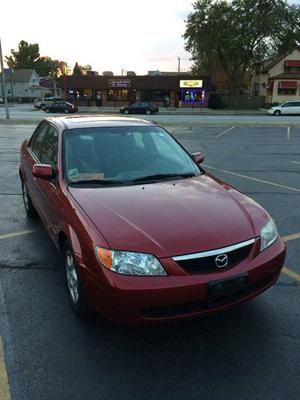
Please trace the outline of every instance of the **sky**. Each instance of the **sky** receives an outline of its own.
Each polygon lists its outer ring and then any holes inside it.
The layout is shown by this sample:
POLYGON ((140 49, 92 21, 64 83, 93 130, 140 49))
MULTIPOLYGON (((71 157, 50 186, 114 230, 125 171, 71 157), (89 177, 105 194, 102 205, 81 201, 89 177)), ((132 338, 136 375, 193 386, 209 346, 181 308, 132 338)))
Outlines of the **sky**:
POLYGON ((187 71, 191 65, 190 56, 184 49, 184 41, 182 37, 185 29, 184 20, 192 9, 193 0, 100 0, 74 1, 52 0, 46 3, 35 0, 5 0, 1 6, 1 13, 6 18, 1 18, 0 33, 4 55, 9 55, 12 48, 16 49, 18 44, 22 40, 32 43, 39 43, 41 55, 65 61, 73 67, 76 61, 81 65, 91 65, 93 70, 101 72, 108 70, 120 75, 122 69, 134 71, 138 74, 146 74, 149 70, 176 71, 178 66, 178 57, 181 57, 181 71, 187 71))
MULTIPOLYGON (((93 69, 101 73, 108 70, 120 75, 122 70, 134 71, 138 74, 146 74, 149 70, 176 71, 178 66, 178 57, 181 57, 181 71, 188 71, 191 65, 190 56, 184 49, 184 41, 182 37, 185 30, 185 19, 192 10, 193 0, 90 0, 82 1, 52 0, 48 2, 42 2, 38 0, 3 0, 1 7, 1 16, 0 33, 4 55, 9 55, 12 48, 16 49, 21 40, 40 44, 40 55, 66 61, 72 68, 76 61, 81 65, 91 65, 93 69)), ((300 0, 292 1, 299 4, 300 0)))

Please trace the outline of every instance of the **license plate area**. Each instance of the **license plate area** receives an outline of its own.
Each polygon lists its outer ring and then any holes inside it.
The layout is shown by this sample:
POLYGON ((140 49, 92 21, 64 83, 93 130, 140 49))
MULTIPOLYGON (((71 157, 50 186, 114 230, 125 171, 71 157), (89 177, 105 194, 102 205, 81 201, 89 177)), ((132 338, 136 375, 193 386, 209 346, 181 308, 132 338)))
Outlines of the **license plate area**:
POLYGON ((209 304, 213 305, 217 303, 225 303, 237 299, 247 292, 249 284, 249 274, 242 274, 236 276, 232 278, 223 279, 209 282, 207 292, 207 299, 209 304))

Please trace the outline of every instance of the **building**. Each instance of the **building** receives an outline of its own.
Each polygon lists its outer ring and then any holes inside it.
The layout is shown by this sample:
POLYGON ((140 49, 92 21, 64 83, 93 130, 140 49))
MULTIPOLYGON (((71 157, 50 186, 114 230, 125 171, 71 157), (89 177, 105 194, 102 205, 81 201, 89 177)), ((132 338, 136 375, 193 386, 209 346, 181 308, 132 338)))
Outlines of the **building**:
POLYGON ((7 97, 9 101, 19 100, 24 101, 33 101, 37 97, 43 97, 44 94, 49 93, 49 88, 40 86, 40 77, 34 69, 5 69, 6 85, 6 91, 7 97))
POLYGON ((79 105, 89 105, 118 107, 130 104, 136 101, 148 101, 159 107, 169 106, 172 107, 187 107, 200 108, 207 107, 211 81, 209 76, 195 77, 189 74, 165 74, 161 74, 138 76, 133 75, 127 76, 111 76, 106 74, 101 76, 69 76, 65 75, 59 78, 58 87, 62 88, 66 98, 70 100, 77 101, 79 105))
POLYGON ((289 100, 300 100, 300 47, 296 47, 295 49, 285 54, 257 66, 257 73, 253 76, 252 87, 252 94, 255 95, 265 96, 266 100, 266 103, 280 103, 289 100))

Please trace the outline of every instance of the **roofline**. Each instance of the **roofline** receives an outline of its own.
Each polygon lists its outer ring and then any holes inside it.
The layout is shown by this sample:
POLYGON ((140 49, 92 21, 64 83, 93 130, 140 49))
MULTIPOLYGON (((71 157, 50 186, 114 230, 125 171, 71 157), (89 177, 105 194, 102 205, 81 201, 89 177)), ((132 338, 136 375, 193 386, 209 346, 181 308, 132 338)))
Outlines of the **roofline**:
POLYGON ((270 63, 267 68, 263 68, 262 71, 262 73, 267 72, 275 65, 279 62, 285 57, 292 52, 297 49, 300 50, 300 46, 298 45, 295 46, 295 47, 290 50, 279 56, 270 63))

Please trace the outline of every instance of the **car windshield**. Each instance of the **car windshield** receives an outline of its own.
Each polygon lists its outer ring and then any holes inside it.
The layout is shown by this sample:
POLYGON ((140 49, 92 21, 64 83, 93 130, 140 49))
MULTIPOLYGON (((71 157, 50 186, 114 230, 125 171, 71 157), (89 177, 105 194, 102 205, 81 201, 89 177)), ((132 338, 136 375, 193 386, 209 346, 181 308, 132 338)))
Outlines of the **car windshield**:
POLYGON ((134 127, 85 128, 66 130, 64 134, 64 177, 71 184, 95 184, 104 185, 133 184, 158 181, 177 178, 181 179, 201 174, 202 170, 192 161, 190 157, 172 137, 162 128, 154 126, 138 126, 134 127))

